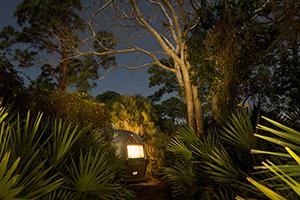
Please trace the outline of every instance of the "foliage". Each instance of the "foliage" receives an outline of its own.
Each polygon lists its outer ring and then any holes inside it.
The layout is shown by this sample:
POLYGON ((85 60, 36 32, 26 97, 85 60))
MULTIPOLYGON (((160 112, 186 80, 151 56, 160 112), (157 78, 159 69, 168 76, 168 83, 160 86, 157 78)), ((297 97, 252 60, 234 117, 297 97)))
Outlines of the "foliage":
POLYGON ((3 98, 2 101, 3 104, 11 106, 19 110, 24 109, 22 110, 26 109, 26 105, 28 98, 26 95, 24 84, 18 73, 14 68, 14 67, 4 55, 0 55, 0 97, 3 98))
POLYGON ((258 0, 250 1, 239 0, 235 1, 214 1, 213 3, 209 1, 192 0, 191 2, 193 7, 197 13, 197 25, 192 29, 191 36, 188 40, 191 63, 196 67, 191 72, 194 76, 194 81, 202 85, 199 89, 203 91, 205 99, 213 105, 209 110, 214 112, 214 115, 222 115, 214 118, 221 118, 221 124, 224 116, 228 116, 228 108, 234 108, 239 102, 246 102, 249 98, 253 101, 259 101, 264 110, 273 111, 278 114, 281 111, 289 111, 298 106, 299 88, 298 74, 299 70, 299 25, 298 10, 300 5, 298 1, 290 0, 282 2, 278 1, 271 2, 258 0))
MULTIPOLYGON (((39 1, 31 0, 26 0, 18 4, 15 12, 15 16, 22 31, 17 31, 11 26, 4 27, 0 34, 0 47, 2 51, 9 52, 12 60, 17 61, 20 67, 27 67, 36 66, 40 68, 41 76, 46 79, 51 79, 59 89, 66 91, 70 85, 77 88, 80 91, 86 92, 96 86, 95 80, 99 78, 99 74, 98 70, 101 65, 105 71, 116 64, 114 56, 88 56, 83 59, 75 55, 76 49, 82 45, 80 37, 82 32, 86 31, 87 27, 82 17, 83 3, 79 0, 67 0, 63 1, 58 4, 52 0, 39 1), (47 59, 40 59, 42 57, 47 59)), ((104 48, 111 48, 116 45, 116 40, 113 36, 113 34, 106 31, 100 31, 96 33, 96 42, 94 42, 94 49, 98 52, 102 52, 104 48), (99 41, 104 44, 101 47, 99 41)))
POLYGON ((154 111, 158 117, 156 124, 159 126, 160 130, 166 134, 171 135, 175 133, 177 128, 183 124, 185 120, 185 116, 184 115, 185 111, 185 107, 184 104, 179 98, 175 97, 171 97, 159 103, 157 103, 153 105, 154 109, 154 111))
POLYGON ((16 182, 18 179, 18 175, 13 175, 19 163, 20 159, 16 160, 12 165, 11 168, 8 169, 8 163, 10 155, 10 153, 6 153, 2 159, 2 160, 0 163, 1 174, 0 177, 0 195, 1 199, 16 199, 16 197, 20 192, 23 189, 20 187, 16 187, 16 182))
POLYGON ((162 172, 167 182, 172 188, 173 196, 179 199, 245 199, 267 199, 299 199, 299 193, 300 158, 297 153, 300 149, 299 132, 287 126, 265 117, 259 123, 255 134, 254 126, 257 122, 251 116, 249 110, 240 110, 232 115, 221 130, 217 129, 208 132, 206 136, 199 137, 192 128, 186 127, 178 131, 178 134, 172 139, 167 148, 167 165, 163 168, 162 172))
POLYGON ((46 114, 52 116, 58 116, 62 118, 67 118, 67 119, 80 124, 83 126, 90 126, 94 128, 104 130, 111 128, 109 115, 104 104, 102 104, 94 100, 85 93, 84 92, 78 93, 80 92, 66 93, 58 90, 50 91, 45 90, 41 95, 34 97, 37 99, 32 102, 31 108, 37 111, 42 111, 46 114))
MULTIPOLYGON (((233 199, 238 194, 247 194, 257 190, 250 186, 246 179, 247 174, 252 174, 253 170, 252 166, 257 162, 250 153, 250 149, 256 147, 258 143, 250 136, 253 135, 254 125, 251 121, 251 116, 248 110, 240 110, 232 115, 222 128, 209 130, 205 136, 198 136, 196 132, 190 127, 185 127, 179 130, 176 136, 172 139, 167 148, 166 161, 166 165, 162 170, 162 174, 171 187, 174 198, 179 199, 233 199), (248 143, 249 137, 252 142, 248 143)), ((259 192, 255 197, 260 197, 259 192)))
POLYGON ((132 193, 121 185, 119 180, 123 170, 121 161, 115 156, 114 149, 102 139, 98 132, 93 132, 87 128, 79 128, 79 126, 62 120, 43 119, 42 114, 32 116, 29 111, 25 120, 18 116, 14 117, 9 121, 6 119, 9 114, 4 108, 1 108, 1 121, 0 144, 1 148, 0 163, 0 195, 1 199, 117 199, 132 198, 132 193), (97 142, 94 138, 98 138, 97 142))
MULTIPOLYGON (((295 199, 299 198, 300 194, 300 186, 299 181, 300 169, 299 165, 300 157, 294 152, 299 152, 300 148, 299 132, 286 126, 282 124, 265 117, 263 117, 266 121, 270 123, 269 126, 262 125, 258 125, 258 129, 262 130, 265 134, 256 134, 255 136, 264 140, 280 146, 286 148, 278 148, 278 150, 271 153, 272 157, 268 157, 268 159, 262 162, 262 166, 257 166, 256 169, 260 170, 259 174, 264 174, 263 178, 260 183, 249 177, 248 176, 248 181, 250 182, 260 190, 267 196, 271 199, 295 199)), ((253 153, 258 153, 267 155, 271 155, 269 151, 261 151, 253 150, 253 153)))
MULTIPOLYGON (((155 66, 151 66, 148 70, 149 75, 150 74, 149 82, 148 86, 151 87, 157 86, 161 86, 159 90, 149 97, 151 100, 155 102, 160 100, 161 99, 163 95, 170 93, 177 92, 178 94, 179 90, 179 87, 177 82, 176 81, 176 75, 168 71, 162 69, 154 65, 155 66)), ((166 64, 167 66, 173 62, 169 60, 161 60, 161 62, 166 64)))
POLYGON ((98 101, 107 105, 110 106, 115 102, 119 100, 118 99, 122 96, 118 93, 113 91, 107 91, 101 94, 97 95, 95 99, 98 101))

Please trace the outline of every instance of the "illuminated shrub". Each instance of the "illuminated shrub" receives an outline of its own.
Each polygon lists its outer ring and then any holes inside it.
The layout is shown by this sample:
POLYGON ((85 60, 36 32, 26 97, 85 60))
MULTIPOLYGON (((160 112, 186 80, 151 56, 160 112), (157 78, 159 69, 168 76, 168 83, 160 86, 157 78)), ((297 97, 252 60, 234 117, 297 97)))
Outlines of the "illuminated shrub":
MULTIPOLYGON (((57 117, 66 118, 71 121, 76 122, 84 126, 90 126, 94 128, 101 129, 110 129, 110 121, 109 116, 104 105, 96 101, 89 97, 86 93, 74 92, 67 92, 67 93, 59 91, 50 91, 45 98, 44 96, 42 101, 43 105, 38 106, 39 109, 45 113, 57 117)), ((36 103, 39 104, 39 102, 36 103)))
POLYGON ((118 100, 112 104, 110 114, 112 123, 115 129, 128 130, 136 133, 142 137, 145 140, 146 144, 147 153, 149 157, 149 163, 147 171, 148 174, 156 174, 158 169, 160 166, 163 155, 162 144, 161 146, 163 136, 158 130, 155 125, 154 121, 153 108, 150 102, 142 96, 121 96, 118 100))

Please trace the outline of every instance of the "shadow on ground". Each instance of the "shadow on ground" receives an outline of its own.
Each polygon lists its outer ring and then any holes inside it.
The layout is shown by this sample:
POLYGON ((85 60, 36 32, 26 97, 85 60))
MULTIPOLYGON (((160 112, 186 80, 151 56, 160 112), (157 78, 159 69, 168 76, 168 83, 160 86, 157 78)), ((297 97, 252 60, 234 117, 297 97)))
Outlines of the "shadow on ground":
POLYGON ((144 183, 134 184, 131 186, 136 193, 137 197, 137 200, 171 200, 171 193, 167 186, 160 180, 155 178, 150 178, 149 181, 148 181, 144 183))

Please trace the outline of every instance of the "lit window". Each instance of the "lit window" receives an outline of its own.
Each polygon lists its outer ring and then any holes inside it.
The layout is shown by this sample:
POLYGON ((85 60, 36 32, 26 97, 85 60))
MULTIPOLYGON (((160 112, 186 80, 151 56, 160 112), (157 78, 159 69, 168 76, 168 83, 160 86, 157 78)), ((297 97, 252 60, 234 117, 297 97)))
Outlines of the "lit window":
POLYGON ((127 145, 128 158, 144 158, 144 150, 143 145, 127 145))

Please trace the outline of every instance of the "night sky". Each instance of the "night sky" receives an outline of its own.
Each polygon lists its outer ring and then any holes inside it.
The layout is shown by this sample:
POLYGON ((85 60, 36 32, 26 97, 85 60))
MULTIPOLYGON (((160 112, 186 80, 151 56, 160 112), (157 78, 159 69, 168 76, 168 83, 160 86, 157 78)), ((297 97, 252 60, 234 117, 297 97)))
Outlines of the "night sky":
MULTIPOLYGON (((104 79, 97 82, 98 87, 91 90, 90 94, 94 96, 98 94, 102 93, 108 90, 112 90, 124 95, 129 95, 140 94, 144 96, 147 96, 154 93, 155 89, 153 88, 148 88, 148 80, 149 74, 147 73, 147 69, 140 70, 136 71, 129 71, 123 68, 118 68, 110 73, 109 76, 104 79)), ((16 27, 16 20, 13 16, 14 11, 18 3, 23 2, 20 0, 1 0, 0 13, 0 30, 4 26, 11 25, 16 27)), ((117 62, 121 64, 129 64, 133 58, 129 55, 117 56, 117 62)), ((39 74, 37 67, 33 67, 30 69, 25 71, 26 74, 33 78, 39 74)))

